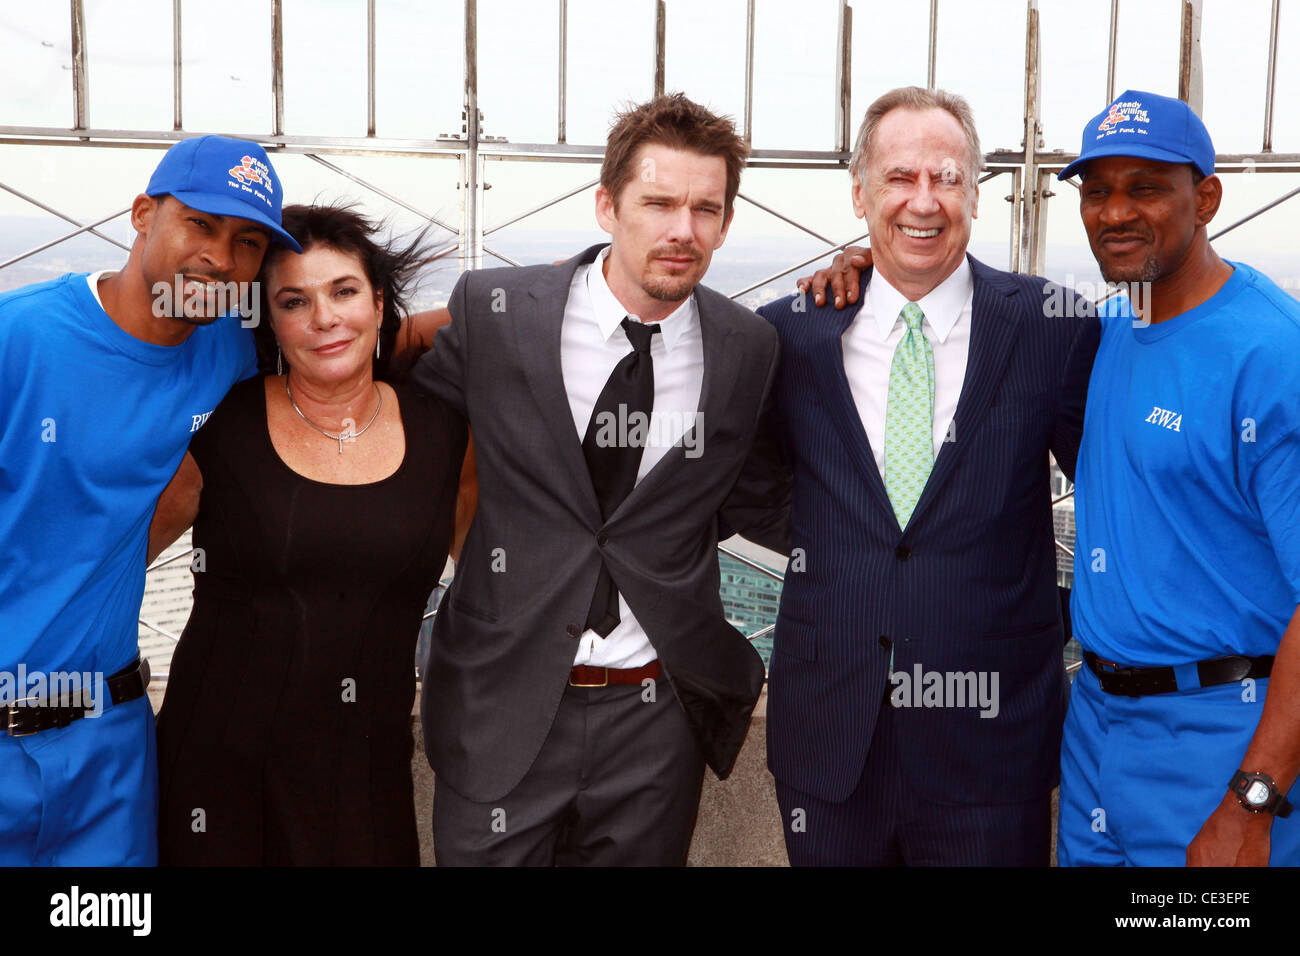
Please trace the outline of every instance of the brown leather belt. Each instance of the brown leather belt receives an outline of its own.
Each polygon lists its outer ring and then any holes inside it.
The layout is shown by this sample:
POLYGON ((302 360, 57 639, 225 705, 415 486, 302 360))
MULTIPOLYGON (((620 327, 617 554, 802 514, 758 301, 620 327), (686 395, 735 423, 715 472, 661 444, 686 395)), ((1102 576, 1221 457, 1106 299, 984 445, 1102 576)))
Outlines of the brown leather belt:
MULTIPOLYGON (((0 718, 4 723, 2 730, 12 737, 29 736, 45 730, 63 727, 94 712, 86 709, 86 689, 78 694, 80 702, 53 704, 49 701, 29 698, 0 707, 0 718)), ((145 695, 150 679, 149 660, 139 657, 125 668, 103 679, 103 684, 113 705, 122 704, 145 695)))
POLYGON ((585 688, 602 687, 610 685, 631 685, 640 684, 647 679, 657 680, 661 674, 659 661, 656 660, 637 668, 627 669, 619 669, 581 665, 571 668, 569 679, 569 686, 585 688))

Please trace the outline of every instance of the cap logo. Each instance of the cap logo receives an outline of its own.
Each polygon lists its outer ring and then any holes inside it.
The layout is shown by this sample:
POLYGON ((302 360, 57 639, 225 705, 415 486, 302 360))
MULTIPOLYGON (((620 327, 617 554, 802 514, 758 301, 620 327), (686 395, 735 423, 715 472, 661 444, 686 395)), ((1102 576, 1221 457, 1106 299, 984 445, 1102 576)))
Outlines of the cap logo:
POLYGON ((1150 120, 1147 110, 1142 108, 1140 101, 1130 101, 1126 102, 1117 102, 1111 105, 1107 115, 1098 126, 1098 131, 1104 133, 1108 132, 1114 129, 1121 123, 1127 122, 1149 124, 1150 120))
POLYGON ((241 165, 229 169, 229 175, 245 186, 257 183, 264 185, 268 192, 274 192, 268 165, 250 156, 246 155, 241 158, 241 165))

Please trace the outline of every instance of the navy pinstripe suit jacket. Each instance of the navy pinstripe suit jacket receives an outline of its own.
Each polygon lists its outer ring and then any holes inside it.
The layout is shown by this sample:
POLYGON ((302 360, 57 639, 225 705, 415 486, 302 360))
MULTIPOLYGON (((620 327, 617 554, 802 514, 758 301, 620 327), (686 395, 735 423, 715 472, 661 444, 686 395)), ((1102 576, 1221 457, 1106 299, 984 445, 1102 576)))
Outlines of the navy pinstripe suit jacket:
POLYGON ((759 309, 780 333, 782 363, 776 387, 777 427, 794 475, 790 544, 794 550, 783 591, 769 676, 768 745, 769 768, 781 783, 825 800, 840 802, 853 791, 862 773, 888 680, 891 649, 896 672, 954 674, 983 672, 988 689, 997 676, 997 712, 978 706, 921 706, 920 696, 899 712, 903 766, 911 791, 945 804, 1011 803, 1044 794, 1057 782, 1061 730, 1067 697, 1050 491, 1049 450, 1072 478, 1080 438, 1088 378, 1100 335, 1096 317, 1079 317, 1087 305, 1045 287, 1045 280, 995 270, 970 257, 974 286, 969 361, 950 437, 943 447, 906 531, 899 528, 850 391, 842 359, 841 337, 858 308, 814 307, 796 312, 794 296, 759 309))

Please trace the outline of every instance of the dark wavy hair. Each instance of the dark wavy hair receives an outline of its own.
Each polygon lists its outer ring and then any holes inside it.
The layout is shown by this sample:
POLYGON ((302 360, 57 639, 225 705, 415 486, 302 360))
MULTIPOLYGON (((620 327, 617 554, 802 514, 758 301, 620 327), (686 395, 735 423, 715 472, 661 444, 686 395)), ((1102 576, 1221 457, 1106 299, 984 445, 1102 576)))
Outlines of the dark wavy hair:
MULTIPOLYGON (((384 242, 378 238, 380 226, 359 213, 349 204, 321 205, 290 204, 282 208, 282 226, 299 244, 305 252, 312 247, 322 245, 358 258, 373 289, 383 295, 382 320, 379 336, 381 358, 372 360, 374 379, 390 381, 395 377, 391 364, 398 332, 409 310, 409 293, 420 268, 435 258, 430 254, 427 228, 405 245, 394 238, 384 242)), ((264 373, 274 373, 277 362, 277 344, 269 321, 270 309, 266 279, 272 266, 284 256, 295 254, 284 246, 273 244, 267 250, 258 279, 262 320, 254 329, 260 370, 264 373)))

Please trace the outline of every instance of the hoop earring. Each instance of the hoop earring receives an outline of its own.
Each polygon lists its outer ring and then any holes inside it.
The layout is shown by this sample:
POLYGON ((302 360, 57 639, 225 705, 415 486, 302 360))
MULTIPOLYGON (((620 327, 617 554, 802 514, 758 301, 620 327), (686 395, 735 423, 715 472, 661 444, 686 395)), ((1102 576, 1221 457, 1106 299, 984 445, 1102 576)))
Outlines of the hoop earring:
POLYGON ((282 353, 280 348, 277 343, 277 375, 281 376, 284 374, 282 357, 282 353))

